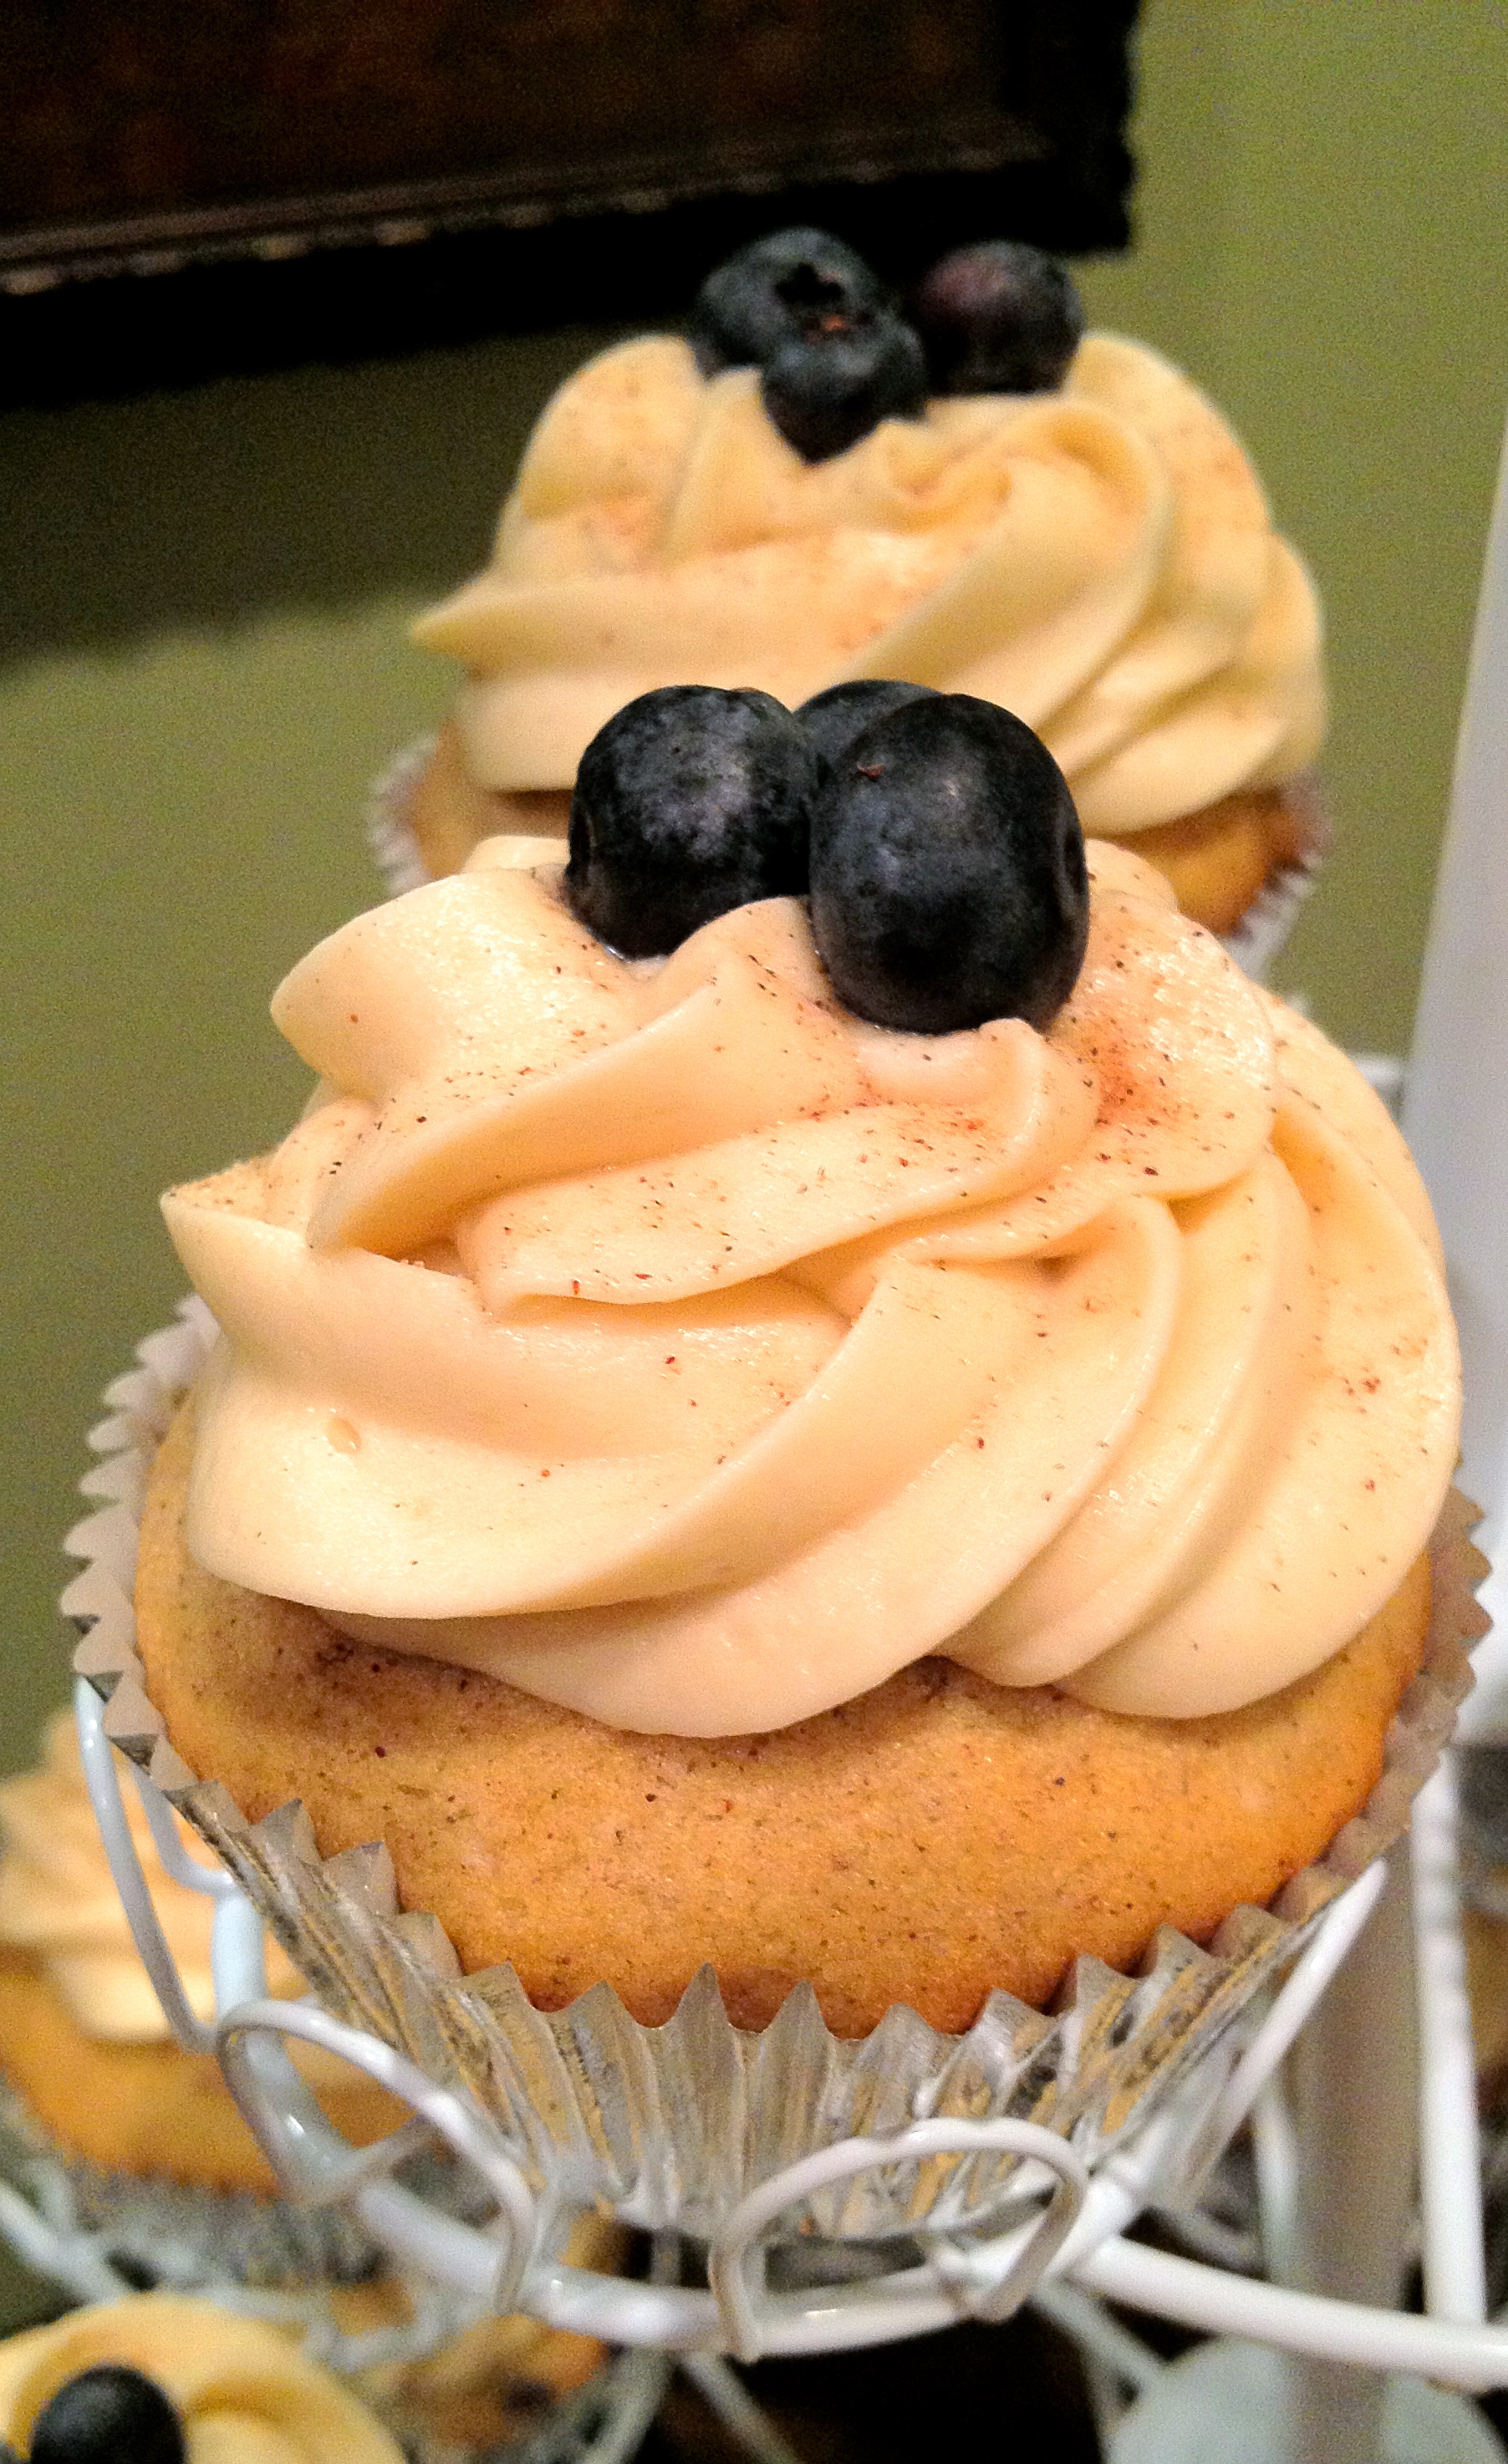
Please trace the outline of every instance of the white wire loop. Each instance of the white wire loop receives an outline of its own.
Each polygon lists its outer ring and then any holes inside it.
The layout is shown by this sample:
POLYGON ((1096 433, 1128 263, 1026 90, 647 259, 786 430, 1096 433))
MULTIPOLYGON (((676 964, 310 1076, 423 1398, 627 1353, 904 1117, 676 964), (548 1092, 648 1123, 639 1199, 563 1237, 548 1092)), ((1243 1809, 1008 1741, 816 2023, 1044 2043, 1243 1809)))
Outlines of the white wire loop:
MULTIPOLYGON (((174 2037, 185 2051, 196 2054, 214 2051, 214 2029, 197 2017, 183 1984, 177 1964, 155 1909, 128 1823, 113 1747, 103 1727, 102 1705, 91 1683, 81 1677, 75 1683, 74 1697, 83 1772, 96 1818, 133 1941, 174 2037)), ((215 1897, 242 1896, 230 1875, 214 1876, 185 1859, 191 1871, 178 1874, 191 1888, 211 1890, 215 1897)), ((148 1782, 142 1791, 144 1802, 156 1795, 168 1830, 172 1828, 169 1808, 148 1782)), ((155 1840, 160 1828, 147 1805, 155 1840)))
POLYGON ((469 2099, 435 2083, 397 2050, 309 2005, 267 2000, 240 2004, 223 2015, 215 2032, 216 2047, 230 2090, 293 2203, 322 2204, 348 2201, 375 2238, 389 2248, 398 2228, 397 2256, 408 2256, 410 2245, 401 2229, 414 2209, 422 2211, 421 2231, 454 2243, 458 2257, 494 2311, 512 2310, 535 2253, 541 2221, 535 2197, 495 2126, 469 2099), (365 2149, 355 2150, 328 2123, 279 2047, 290 2036, 343 2057, 412 2108, 415 2120, 365 2149), (477 2175, 496 2208, 503 2246, 499 2253, 493 2227, 486 2233, 431 2209, 389 2177, 394 2167, 415 2152, 435 2134, 477 2175))
MULTIPOLYGON (((795 2162, 745 2195, 708 2250, 707 2273, 730 2348, 741 2361, 753 2362, 768 2348, 760 2314, 768 2230, 782 2212, 829 2185, 873 2168, 949 2155, 1006 2153, 1034 2161, 1048 2171, 1052 2188, 1046 2208, 1027 2226, 965 2249, 957 2243, 958 2223, 933 2246, 936 2258, 944 2247, 948 2255, 936 2273, 957 2299, 960 2315, 1001 2321, 1020 2306, 1055 2255, 1082 2208, 1088 2189, 1088 2172, 1067 2141, 1039 2125, 1005 2118, 991 2122, 923 2121, 882 2138, 850 2138, 795 2162)), ((902 2277, 871 2279, 865 2288, 871 2300, 883 2301, 892 2283, 907 2281, 913 2271, 902 2277)))

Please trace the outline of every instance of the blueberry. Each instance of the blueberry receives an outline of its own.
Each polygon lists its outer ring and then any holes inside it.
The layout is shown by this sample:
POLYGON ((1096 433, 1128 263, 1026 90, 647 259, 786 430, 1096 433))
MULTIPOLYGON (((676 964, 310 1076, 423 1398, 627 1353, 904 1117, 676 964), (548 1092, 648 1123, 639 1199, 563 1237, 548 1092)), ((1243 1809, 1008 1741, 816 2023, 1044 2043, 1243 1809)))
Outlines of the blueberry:
POLYGON ((837 996, 854 1013, 883 1026, 938 1035, 973 1027, 994 1018, 1019 1017, 1043 1029, 1069 997, 1082 962, 1088 929, 1088 891, 1081 829, 1066 781, 1047 749, 1025 724, 999 706, 962 694, 930 694, 907 701, 859 733, 831 772, 811 811, 810 906, 814 939, 837 996))
POLYGON ((675 685, 641 695, 614 715, 582 756, 571 808, 566 895, 575 913, 607 944, 627 957, 666 954, 714 917, 747 902, 806 890, 809 809, 821 774, 817 755, 793 716, 766 693, 675 685))
POLYGON ((31 2464, 185 2464, 187 2450, 179 2416, 159 2386, 132 2367, 107 2364, 86 2369, 61 2386, 39 2414, 32 2432, 31 2464))
POLYGON ((875 316, 887 304, 881 285, 861 257, 839 239, 814 229, 796 228, 766 235, 725 261, 704 282, 690 315, 691 339, 699 367, 709 376, 729 365, 765 365, 783 345, 817 330, 825 319, 852 320, 875 316))
POLYGON ((1060 385, 1084 331, 1084 312, 1073 280, 1061 264, 1023 242, 988 241, 955 251, 931 268, 911 303, 912 318, 923 340, 933 388, 941 394, 1051 391, 1060 385))
POLYGON ((859 732, 902 704, 932 693, 932 688, 895 680, 852 680, 825 689, 798 708, 795 715, 825 765, 834 764, 859 732))
POLYGON ((760 389, 767 415, 788 443, 810 464, 845 451, 887 417, 915 417, 925 408, 929 387, 923 349, 916 332, 893 314, 883 312, 840 328, 837 324, 787 341, 764 365, 760 389))

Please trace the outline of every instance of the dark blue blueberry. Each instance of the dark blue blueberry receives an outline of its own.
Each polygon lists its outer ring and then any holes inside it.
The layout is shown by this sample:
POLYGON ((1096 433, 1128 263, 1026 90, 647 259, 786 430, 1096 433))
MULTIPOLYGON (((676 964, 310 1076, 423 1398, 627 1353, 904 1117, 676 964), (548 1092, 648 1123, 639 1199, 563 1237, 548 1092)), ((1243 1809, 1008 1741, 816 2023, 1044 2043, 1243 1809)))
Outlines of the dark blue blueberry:
POLYGON ((185 2464, 187 2450, 179 2416, 160 2387, 132 2367, 106 2364, 85 2370, 63 2385, 44 2408, 33 2427, 30 2451, 31 2464, 185 2464))
POLYGON ((831 771, 811 812, 810 909, 815 942, 839 999, 858 1015, 886 1027, 938 1035, 971 1028, 994 1018, 1019 1017, 1045 1028, 1073 990, 1087 944, 1088 894, 1082 835, 1068 785, 1048 750, 1028 727, 999 706, 961 694, 931 694, 908 701, 860 733, 831 771))
POLYGON ((794 714, 825 764, 832 765, 843 755, 855 736, 874 722, 905 703, 929 693, 933 688, 897 681, 866 679, 849 681, 828 688, 800 706, 794 714))
POLYGON ((911 315, 923 341, 933 389, 940 394, 1029 393, 1053 390, 1059 386, 1084 332, 1083 309, 1072 278, 1058 262, 1023 242, 990 241, 954 251, 931 269, 911 302, 911 315))
POLYGON ((806 890, 809 809, 821 774, 817 755, 793 716, 771 696, 759 691, 675 685, 640 696, 614 715, 582 756, 572 801, 565 892, 573 911, 604 942, 626 957, 668 954, 702 924, 746 902, 806 890))
POLYGON ((888 311, 843 325, 836 322, 785 343, 762 367, 761 391, 766 413, 788 443, 810 464, 839 453, 870 432, 885 417, 917 417, 925 407, 930 388, 921 342, 913 328, 888 311))
POLYGON ((836 237, 813 229, 795 228, 769 234, 724 261, 704 282, 691 312, 690 336, 699 367, 709 376, 727 366, 765 365, 785 343, 818 331, 826 319, 854 320, 877 315, 887 304, 882 287, 862 257, 836 237))

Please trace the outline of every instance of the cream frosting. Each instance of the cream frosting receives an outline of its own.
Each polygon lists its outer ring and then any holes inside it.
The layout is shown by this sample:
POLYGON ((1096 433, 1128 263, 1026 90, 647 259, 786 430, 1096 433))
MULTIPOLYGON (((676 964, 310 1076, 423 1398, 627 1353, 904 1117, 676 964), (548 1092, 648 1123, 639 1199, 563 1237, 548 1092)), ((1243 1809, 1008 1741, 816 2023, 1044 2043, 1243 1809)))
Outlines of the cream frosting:
POLYGON ((289 2337, 258 2320, 238 2317, 206 2302, 152 2294, 74 2311, 55 2323, 0 2342, 0 2434, 20 2453, 26 2452, 36 2418, 63 2384, 83 2371, 108 2363, 141 2370, 162 2388, 180 2414, 189 2464, 403 2464, 399 2447, 366 2408, 328 2372, 302 2358, 289 2337))
POLYGON ((1431 1529, 1455 1458, 1459 1375, 1428 1201, 1392 1122, 1342 1055, 1251 983, 1138 858, 1093 845, 1090 949, 1074 997, 1045 1036, 1015 1020, 936 1040, 866 1026, 832 999, 800 901, 769 900, 718 918, 664 961, 621 961, 569 914, 555 871, 521 869, 492 841, 466 870, 354 920, 296 966, 274 1002, 278 1025, 322 1077, 316 1106, 276 1154, 171 1194, 164 1205, 180 1255, 224 1330, 200 1396, 188 1546, 214 1574, 316 1607, 345 1633, 475 1666, 621 1727, 715 1736, 778 1727, 849 1699, 933 1651, 1009 1686, 1052 1681, 1107 1708, 1176 1717, 1227 1709, 1284 1686, 1342 1646, 1390 1595, 1431 1529))
POLYGON ((490 566, 416 626, 416 639, 467 667, 455 715, 472 774, 482 786, 512 790, 567 787, 590 737, 632 696, 675 682, 765 688, 789 706, 852 677, 898 677, 1002 702, 1044 737, 1070 780, 1085 830, 1120 836, 1200 810, 1234 790, 1281 784, 1313 759, 1326 715, 1318 604, 1307 571, 1279 536, 1246 454, 1210 403, 1178 369, 1142 345, 1098 333, 1082 342, 1060 393, 936 399, 920 421, 887 420, 841 455, 806 465, 765 417, 752 368, 702 377, 686 343, 669 335, 633 340, 590 362, 559 390, 542 416, 503 511, 490 566))
MULTIPOLYGON (((37 1960, 83 2034, 102 2042, 165 2043, 172 2035, 131 1936, 88 1797, 74 1718, 66 1712, 49 1724, 40 1768, 0 1783, 0 1942, 37 1960)), ((166 1871, 138 1796, 122 1767, 122 1802, 153 1903, 197 2016, 209 2021, 215 2012, 210 1956, 212 1903, 166 1871)), ((269 1944, 269 1989, 283 1995, 299 1995, 306 1989, 281 1949, 269 1944)), ((183 1819, 174 1815, 180 1842, 190 1859, 209 1865, 210 1856, 183 1819)))

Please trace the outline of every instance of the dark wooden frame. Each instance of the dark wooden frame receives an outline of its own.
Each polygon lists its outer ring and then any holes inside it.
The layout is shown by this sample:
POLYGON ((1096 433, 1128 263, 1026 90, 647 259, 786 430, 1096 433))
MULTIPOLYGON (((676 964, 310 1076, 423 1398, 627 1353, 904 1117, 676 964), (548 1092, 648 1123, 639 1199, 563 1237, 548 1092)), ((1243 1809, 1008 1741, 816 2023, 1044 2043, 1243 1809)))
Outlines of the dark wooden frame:
POLYGON ((17 106, 0 165, 0 345, 13 336, 23 363, 0 379, 9 398, 159 380, 563 321, 674 314, 716 257, 772 223, 813 218, 852 238, 898 281, 957 239, 1006 231, 1067 253, 1124 246, 1131 165, 1124 139, 1136 0, 13 0, 0 15, 0 86, 17 106))

